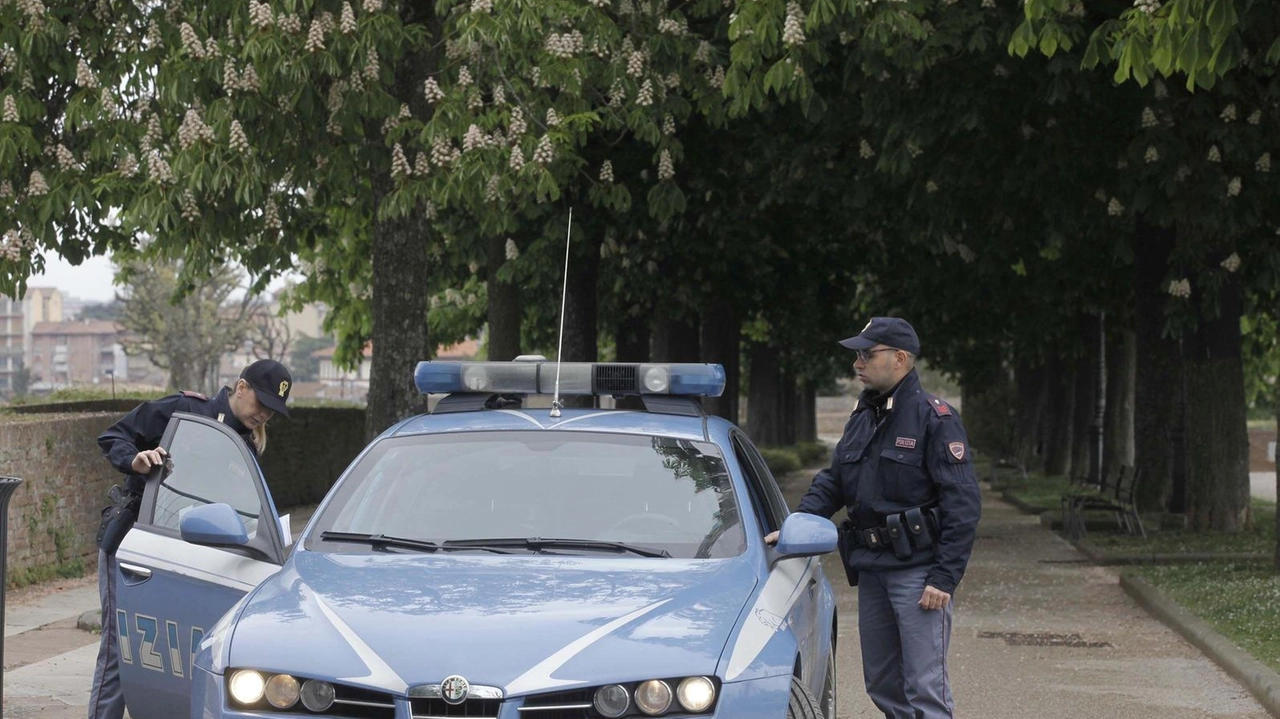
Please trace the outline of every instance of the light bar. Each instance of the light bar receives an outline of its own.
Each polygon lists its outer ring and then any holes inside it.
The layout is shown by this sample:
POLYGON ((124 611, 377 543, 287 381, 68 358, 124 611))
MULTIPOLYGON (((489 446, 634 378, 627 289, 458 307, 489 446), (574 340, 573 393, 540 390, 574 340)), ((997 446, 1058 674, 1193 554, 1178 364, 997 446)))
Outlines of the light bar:
MULTIPOLYGON (((724 367, 718 364, 677 363, 649 364, 619 363, 567 363, 559 364, 559 391, 561 395, 658 395, 719 397, 723 392, 726 382, 724 367)), ((418 363, 414 375, 415 384, 421 393, 554 394, 557 375, 557 363, 544 361, 491 362, 424 361, 418 363)))

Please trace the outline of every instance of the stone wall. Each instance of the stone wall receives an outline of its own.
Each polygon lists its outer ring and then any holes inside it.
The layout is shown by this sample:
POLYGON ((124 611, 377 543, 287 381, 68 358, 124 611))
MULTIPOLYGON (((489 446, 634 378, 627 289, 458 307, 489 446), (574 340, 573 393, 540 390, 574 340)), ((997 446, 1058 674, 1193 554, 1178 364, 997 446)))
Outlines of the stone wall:
MULTIPOLYGON (((96 442, 97 435, 138 402, 130 402, 109 412, 22 414, 0 418, 0 474, 24 480, 13 494, 8 509, 8 575, 10 582, 81 571, 97 556, 94 541, 108 489, 123 478, 104 459, 96 442)), ((283 512, 292 507, 317 503, 364 445, 364 412, 360 408, 291 407, 291 420, 277 418, 269 424, 267 452, 262 457, 263 469, 277 507, 283 512)))

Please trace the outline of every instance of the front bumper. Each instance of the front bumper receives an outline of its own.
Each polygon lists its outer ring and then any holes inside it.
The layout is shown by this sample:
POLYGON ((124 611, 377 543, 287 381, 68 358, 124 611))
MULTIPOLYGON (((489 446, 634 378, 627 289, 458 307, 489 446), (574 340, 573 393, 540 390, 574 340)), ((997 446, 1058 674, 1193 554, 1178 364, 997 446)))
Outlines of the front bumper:
MULTIPOLYGON (((790 695, 791 677, 784 675, 722 685, 715 713, 692 716, 675 711, 664 715, 663 719, 681 719, 687 717, 698 719, 785 719, 790 695)), ((291 719, 302 716, 311 719, 346 719, 340 715, 318 715, 302 710, 295 712, 269 712, 236 710, 227 706, 223 675, 213 674, 197 666, 192 677, 191 719, 291 719)), ((531 719, 518 711, 522 701, 516 698, 503 702, 497 719, 531 719)), ((408 699, 396 699, 394 719, 413 719, 408 699)))

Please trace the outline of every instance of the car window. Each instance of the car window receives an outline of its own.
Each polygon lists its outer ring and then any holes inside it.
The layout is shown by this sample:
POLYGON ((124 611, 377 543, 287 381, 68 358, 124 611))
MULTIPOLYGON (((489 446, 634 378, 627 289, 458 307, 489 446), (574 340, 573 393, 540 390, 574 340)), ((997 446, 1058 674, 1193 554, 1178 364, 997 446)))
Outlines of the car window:
MULTIPOLYGON (((512 431, 411 436, 383 440, 369 450, 327 504, 311 533, 313 538, 325 531, 369 533, 433 541, 530 537, 622 542, 665 550, 676 557, 724 557, 740 555, 746 548, 736 497, 719 450, 712 444, 660 437, 581 432, 525 432, 512 431)), ((307 548, 320 551, 368 551, 368 547, 310 539, 307 548)))
POLYGON ((787 513, 786 507, 777 488, 776 484, 756 449, 745 436, 735 433, 732 439, 735 455, 746 476, 745 479, 752 496, 753 504, 756 508, 757 518, 766 533, 778 530, 787 513))
POLYGON ((191 421, 178 421, 168 449, 173 463, 172 473, 161 481, 157 489, 152 525, 177 530, 182 516, 189 507, 222 502, 230 505, 243 518, 249 538, 255 536, 262 503, 255 480, 256 468, 250 465, 251 460, 236 439, 213 428, 191 421))

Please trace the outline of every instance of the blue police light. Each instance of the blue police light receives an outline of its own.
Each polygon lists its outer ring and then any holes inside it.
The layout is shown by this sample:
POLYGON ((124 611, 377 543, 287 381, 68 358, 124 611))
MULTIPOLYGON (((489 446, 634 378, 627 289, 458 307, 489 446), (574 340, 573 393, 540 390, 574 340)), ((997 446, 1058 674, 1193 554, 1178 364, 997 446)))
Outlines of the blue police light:
POLYGON ((489 362, 424 361, 417 364, 414 377, 415 385, 423 393, 554 394, 558 382, 560 395, 629 395, 652 394, 686 396, 721 396, 727 382, 724 368, 717 364, 560 363, 541 361, 489 362))

